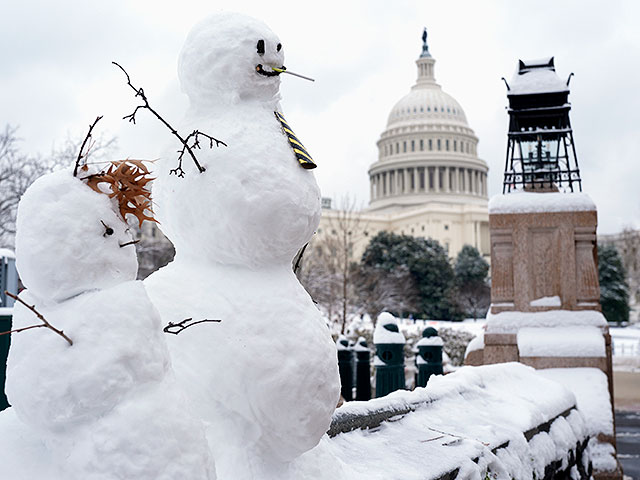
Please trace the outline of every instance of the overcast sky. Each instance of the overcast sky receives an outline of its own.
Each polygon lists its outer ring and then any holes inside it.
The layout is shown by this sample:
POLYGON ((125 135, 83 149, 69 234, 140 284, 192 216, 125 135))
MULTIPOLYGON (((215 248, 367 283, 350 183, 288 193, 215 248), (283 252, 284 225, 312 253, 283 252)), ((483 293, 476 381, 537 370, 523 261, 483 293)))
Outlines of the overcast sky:
POLYGON ((177 82, 176 60, 184 39, 193 24, 211 12, 226 10, 240 11, 262 19, 281 37, 288 69, 316 78, 315 83, 283 75, 283 108, 292 127, 319 165, 315 172, 324 196, 336 198, 350 192, 364 207, 369 199, 368 166, 377 159, 376 142, 384 129, 390 109, 414 84, 423 26, 428 27, 430 52, 436 59, 436 81, 461 104, 480 141, 478 154, 489 164, 489 195, 500 193, 506 146, 507 102, 502 76, 511 79, 519 59, 555 56, 557 72, 562 79, 575 72, 570 86, 571 116, 584 190, 591 195, 599 209, 599 233, 614 233, 628 226, 640 228, 640 166, 639 155, 640 69, 640 3, 633 1, 438 1, 326 0, 321 2, 233 0, 229 1, 184 0, 177 2, 111 0, 107 1, 4 1, 0 19, 0 128, 7 124, 18 126, 22 150, 28 153, 46 153, 69 136, 81 139, 96 115, 104 115, 98 131, 118 138, 118 156, 153 159, 171 147, 171 139, 151 115, 138 114, 138 126, 120 120, 137 105, 121 74, 110 62, 115 59, 127 69, 135 86, 143 86, 153 106, 178 124, 188 104, 177 82))

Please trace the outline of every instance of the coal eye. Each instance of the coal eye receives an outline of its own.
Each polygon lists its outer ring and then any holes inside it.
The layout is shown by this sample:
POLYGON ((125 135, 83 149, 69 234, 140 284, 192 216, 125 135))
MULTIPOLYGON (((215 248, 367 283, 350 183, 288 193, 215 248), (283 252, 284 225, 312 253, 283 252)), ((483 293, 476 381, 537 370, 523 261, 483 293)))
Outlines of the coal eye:
POLYGON ((109 236, 114 234, 114 230, 103 222, 102 220, 101 222, 105 229, 105 234, 104 232, 103 236, 109 236))
POLYGON ((263 55, 265 52, 265 43, 262 39, 257 42, 257 52, 259 55, 263 55))
POLYGON ((278 53, 280 51, 282 47, 281 43, 278 43, 277 48, 278 53))

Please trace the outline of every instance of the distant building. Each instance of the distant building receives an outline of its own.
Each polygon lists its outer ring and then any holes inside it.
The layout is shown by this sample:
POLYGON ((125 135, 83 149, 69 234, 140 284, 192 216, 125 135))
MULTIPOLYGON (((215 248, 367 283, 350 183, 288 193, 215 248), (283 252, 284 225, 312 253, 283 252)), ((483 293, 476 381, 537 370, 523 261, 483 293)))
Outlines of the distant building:
MULTIPOLYGON (((487 180, 488 166, 477 154, 478 138, 468 124, 463 110, 459 103, 436 83, 434 73, 435 60, 429 52, 425 33, 422 52, 416 62, 418 73, 417 81, 408 94, 399 100, 389 114, 387 125, 378 142, 378 160, 372 164, 368 172, 370 181, 370 203, 368 208, 357 213, 359 218, 357 225, 361 232, 354 232, 353 258, 358 258, 365 249, 370 237, 381 231, 435 239, 442 245, 451 257, 455 257, 465 244, 475 246, 485 257, 490 254, 488 217, 487 180)), ((318 232, 318 240, 335 230, 335 224, 341 215, 339 210, 332 209, 323 199, 323 215, 318 232)))

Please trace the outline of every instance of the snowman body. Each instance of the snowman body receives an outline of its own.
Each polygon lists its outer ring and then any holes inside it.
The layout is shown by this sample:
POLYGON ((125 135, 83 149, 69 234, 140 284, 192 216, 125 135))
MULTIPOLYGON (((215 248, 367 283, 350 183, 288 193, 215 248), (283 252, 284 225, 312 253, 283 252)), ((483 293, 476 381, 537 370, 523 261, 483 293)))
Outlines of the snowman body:
POLYGON ((176 259, 144 282, 165 323, 186 320, 219 319, 221 323, 202 323, 189 328, 168 340, 177 379, 188 394, 198 415, 209 423, 208 434, 219 478, 285 478, 286 465, 317 445, 329 426, 340 393, 335 346, 319 312, 292 272, 291 261, 298 250, 311 239, 320 219, 320 193, 311 171, 301 168, 274 112, 279 110, 279 76, 256 74, 257 65, 268 71, 284 62, 278 38, 262 23, 241 15, 225 14, 209 18, 192 30, 181 54, 179 71, 183 88, 192 100, 183 130, 198 129, 224 141, 227 147, 197 150, 198 159, 206 170, 201 174, 186 159, 184 179, 168 173, 175 163, 175 155, 161 160, 154 185, 155 210, 162 230, 176 246, 176 259))
MULTIPOLYGON (((13 335, 8 363, 6 391, 18 419, 33 432, 31 436, 40 438, 55 461, 50 471, 58 471, 61 478, 90 480, 97 479, 215 479, 215 472, 201 422, 185 410, 186 399, 175 383, 159 316, 146 294, 143 284, 133 280, 137 268, 134 247, 126 224, 115 211, 110 198, 92 190, 67 170, 41 177, 27 191, 19 204, 16 241, 18 270, 27 289, 19 297, 72 339, 73 345, 49 329, 39 328, 13 335)), ((34 312, 17 302, 14 308, 14 329, 42 323, 34 312)))

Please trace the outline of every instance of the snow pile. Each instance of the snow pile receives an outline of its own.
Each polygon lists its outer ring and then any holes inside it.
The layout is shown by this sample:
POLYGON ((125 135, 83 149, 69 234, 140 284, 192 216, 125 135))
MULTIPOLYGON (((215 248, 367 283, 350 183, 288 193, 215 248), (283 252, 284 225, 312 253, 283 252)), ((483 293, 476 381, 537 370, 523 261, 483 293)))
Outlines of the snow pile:
POLYGON ((489 214, 496 214, 540 213, 561 212, 593 211, 597 210, 595 204, 586 193, 576 192, 572 193, 552 192, 539 193, 519 191, 516 191, 508 194, 496 195, 491 198, 489 202, 489 214))
MULTIPOLYGON (((186 319, 220 319, 220 323, 199 323, 167 339, 177 379, 192 401, 194 413, 207 423, 207 437, 215 458, 219 479, 303 478, 296 469, 309 468, 321 449, 301 456, 316 446, 327 430, 339 398, 340 386, 335 345, 320 313, 292 272, 291 261, 297 251, 311 239, 320 219, 320 193, 312 171, 301 168, 274 112, 280 111, 279 76, 272 70, 283 66, 285 46, 264 23, 244 15, 227 13, 211 16, 193 28, 181 51, 178 69, 182 87, 190 99, 190 108, 178 131, 201 131, 224 141, 228 146, 210 149, 204 141, 196 154, 205 171, 199 172, 185 154, 183 178, 169 173, 177 164, 174 145, 159 162, 153 189, 155 209, 161 228, 177 249, 175 260, 145 280, 145 285, 165 324, 186 319)), ((325 463, 323 476, 332 474, 325 463)))
POLYGON ((355 471, 352 478, 387 479, 392 471, 395 478, 412 479, 434 478, 459 468, 458 478, 484 478, 487 473, 497 474, 497 478, 544 478, 544 466, 558 459, 566 465, 569 459, 568 451, 583 439, 586 431, 583 418, 578 412, 556 419, 548 433, 538 433, 528 443, 522 434, 570 410, 575 404, 575 397, 559 383, 545 379, 533 369, 520 364, 512 363, 479 367, 463 367, 451 375, 431 377, 426 388, 419 388, 412 392, 397 391, 383 398, 364 402, 348 402, 336 411, 336 418, 369 414, 389 410, 412 412, 369 430, 356 430, 336 435, 330 441, 332 451, 355 471))
POLYGON ((526 327, 518 330, 517 337, 518 352, 521 357, 602 357, 606 356, 604 336, 599 328, 590 326, 573 326, 571 327, 560 327, 546 328, 526 327))
MULTIPOLYGON (((142 283, 134 281, 137 266, 134 245, 120 245, 131 241, 126 223, 116 213, 109 197, 92 190, 68 171, 60 171, 37 180, 25 193, 18 207, 16 243, 19 273, 28 289, 19 296, 36 309, 48 322, 65 333, 74 344, 47 328, 40 328, 13 335, 8 363, 6 391, 13 408, 0 414, 0 430, 6 427, 17 436, 0 449, 0 463, 14 478, 81 479, 170 479, 185 478, 214 479, 215 475, 201 422, 190 416, 187 401, 176 386, 158 313, 149 301, 142 283), (50 471, 46 476, 36 474, 39 470, 50 471)), ((42 323, 33 311, 17 302, 14 307, 13 328, 23 328, 42 323)))
POLYGON ((373 336, 374 344, 404 344, 406 341, 404 335, 399 330, 398 323, 395 317, 391 314, 387 312, 382 312, 378 317, 373 336))
POLYGON ((470 352, 484 349, 484 335, 485 334, 481 333, 477 335, 469 342, 465 351, 464 357, 466 358, 467 356, 470 352))
POLYGON ((556 369, 546 369, 538 371, 542 376, 560 383, 575 394, 578 409, 587 421, 585 426, 591 439, 589 443, 590 454, 593 461, 594 469, 602 471, 612 471, 616 469, 615 451, 612 445, 596 438, 600 433, 613 438, 614 430, 613 415, 608 386, 607 376, 601 370, 593 368, 560 368, 556 369))
POLYGON ((509 311, 492 314, 490 309, 487 315, 486 333, 517 333, 520 328, 531 327, 551 328, 560 325, 567 327, 574 326, 590 326, 602 328, 607 328, 607 321, 600 311, 592 310, 582 310, 578 311, 558 310, 554 310, 538 312, 523 312, 509 311))

